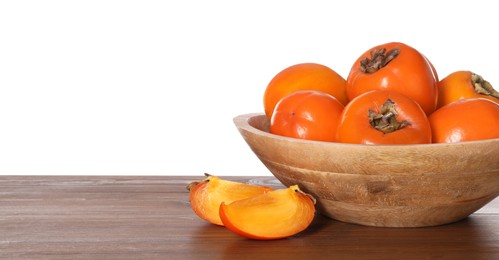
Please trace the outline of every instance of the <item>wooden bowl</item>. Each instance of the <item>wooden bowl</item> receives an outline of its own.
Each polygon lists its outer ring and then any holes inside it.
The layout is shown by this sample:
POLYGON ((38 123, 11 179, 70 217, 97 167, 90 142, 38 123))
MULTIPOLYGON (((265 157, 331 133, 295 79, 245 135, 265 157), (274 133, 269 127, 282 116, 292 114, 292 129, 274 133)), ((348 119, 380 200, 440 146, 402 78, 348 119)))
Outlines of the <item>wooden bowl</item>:
POLYGON ((345 222, 371 226, 394 227, 417 227, 441 225, 454 222, 465 218, 495 198, 499 195, 499 139, 447 144, 403 145, 363 145, 310 141, 269 134, 269 121, 264 114, 247 114, 234 117, 234 122, 242 136, 255 154, 277 179, 287 186, 298 184, 300 188, 317 198, 317 211, 331 218, 345 222))

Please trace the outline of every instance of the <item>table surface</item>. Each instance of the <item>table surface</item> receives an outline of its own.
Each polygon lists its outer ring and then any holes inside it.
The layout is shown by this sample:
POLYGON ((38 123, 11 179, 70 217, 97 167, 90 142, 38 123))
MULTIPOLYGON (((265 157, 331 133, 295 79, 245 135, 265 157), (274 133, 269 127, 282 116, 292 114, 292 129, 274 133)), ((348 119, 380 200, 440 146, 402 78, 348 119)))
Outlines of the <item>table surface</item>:
MULTIPOLYGON (((203 179, 204 175, 194 176, 0 176, 0 258, 11 259, 257 259, 414 259, 499 259, 499 197, 464 220, 451 224, 434 227, 414 228, 391 228, 369 227, 335 221, 317 214, 311 225, 304 231, 294 236, 283 239, 270 241, 259 241, 243 238, 223 227, 212 225, 202 220, 191 210, 186 185, 191 182, 203 179)), ((261 176, 257 177, 221 177, 227 179, 266 186, 283 187, 274 177, 261 176)))

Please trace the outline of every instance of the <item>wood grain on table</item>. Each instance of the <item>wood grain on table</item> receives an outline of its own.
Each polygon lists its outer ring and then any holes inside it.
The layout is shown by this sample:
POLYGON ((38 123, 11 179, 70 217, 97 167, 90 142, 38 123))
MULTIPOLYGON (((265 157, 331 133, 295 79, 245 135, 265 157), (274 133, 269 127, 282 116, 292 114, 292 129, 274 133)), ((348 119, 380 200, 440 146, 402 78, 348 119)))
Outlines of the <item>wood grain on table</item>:
MULTIPOLYGON (((499 259, 499 198, 493 201, 469 217, 461 221, 443 226, 419 228, 388 228, 370 227, 344 223, 318 215, 305 231, 289 238, 271 241, 256 241, 241 237, 224 228, 207 223, 196 216, 190 208, 186 186, 189 182, 205 178, 200 176, 0 176, 0 258, 5 259, 253 259, 446 259, 499 259)), ((222 177, 253 184, 281 187, 280 183, 273 177, 222 177)))

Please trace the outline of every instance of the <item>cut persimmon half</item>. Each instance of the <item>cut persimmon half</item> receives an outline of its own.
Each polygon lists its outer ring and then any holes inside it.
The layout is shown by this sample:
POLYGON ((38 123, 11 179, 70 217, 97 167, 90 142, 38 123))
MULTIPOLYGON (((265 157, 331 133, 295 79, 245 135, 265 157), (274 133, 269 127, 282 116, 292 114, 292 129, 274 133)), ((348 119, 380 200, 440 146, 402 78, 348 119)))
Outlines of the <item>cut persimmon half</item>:
POLYGON ((206 174, 207 177, 201 181, 192 182, 186 187, 190 192, 189 197, 192 210, 201 218, 211 223, 223 226, 223 224, 219 216, 219 208, 222 202, 228 203, 262 194, 273 190, 272 188, 265 186, 260 186, 226 180, 220 178, 216 176, 206 174))
POLYGON ((220 216, 223 223, 230 230, 242 236, 253 239, 262 240, 268 240, 284 238, 294 235, 306 229, 311 223, 315 215, 315 199, 310 195, 305 193, 299 189, 298 185, 294 185, 287 188, 280 189, 245 199, 235 201, 231 203, 222 203, 220 207, 220 216))

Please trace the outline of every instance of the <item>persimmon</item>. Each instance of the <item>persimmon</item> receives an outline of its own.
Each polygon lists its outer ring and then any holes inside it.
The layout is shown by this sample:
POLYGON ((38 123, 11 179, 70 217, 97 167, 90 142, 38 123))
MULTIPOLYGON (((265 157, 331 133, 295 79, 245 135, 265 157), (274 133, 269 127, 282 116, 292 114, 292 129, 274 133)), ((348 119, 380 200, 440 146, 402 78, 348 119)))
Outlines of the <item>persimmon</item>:
POLYGON ((306 90, 300 90, 292 93, 282 98, 276 106, 270 122, 270 133, 289 137, 310 140, 335 142, 336 138, 336 131, 340 118, 341 113, 344 107, 337 99, 330 95, 320 91, 306 90))
POLYGON ((343 111, 337 131, 337 141, 344 143, 369 144, 424 144, 431 143, 431 131, 429 122, 425 113, 422 109, 415 101, 404 95, 393 91, 379 90, 373 90, 356 97, 350 101, 343 111))
POLYGON ((190 192, 189 197, 192 210, 201 218, 211 223, 218 225, 223 225, 219 215, 219 207, 222 202, 229 203, 238 200, 266 193, 272 191, 272 188, 265 186, 260 186, 226 180, 220 178, 212 175, 207 175, 207 177, 200 181, 191 182, 187 187, 190 192))
POLYGON ((494 89, 491 83, 486 80, 481 76, 469 70, 459 70, 451 73, 439 82, 438 108, 442 107, 452 102, 466 98, 483 98, 491 100, 499 104, 499 92, 494 89))
POLYGON ((398 42, 391 42, 370 48, 359 57, 352 66, 346 81, 346 90, 349 101, 370 90, 388 90, 397 92, 406 95, 415 101, 420 105, 427 115, 431 114, 436 108, 438 99, 438 76, 435 68, 428 58, 421 53, 416 49, 406 44, 398 42))
POLYGON ((300 190, 297 184, 290 187, 279 189, 246 199, 235 201, 231 203, 222 203, 220 207, 220 216, 226 228, 242 236, 253 239, 262 240, 268 240, 284 238, 294 235, 306 229, 311 223, 315 215, 315 199, 310 195, 300 190))
POLYGON ((268 84, 264 93, 263 100, 265 113, 270 121, 276 104, 285 96, 293 92, 300 90, 316 90, 324 92, 333 96, 345 106, 348 101, 345 88, 345 79, 335 71, 329 67, 322 64, 314 63, 301 63, 287 67, 275 75, 268 84))
POLYGON ((434 143, 448 143, 469 141, 499 138, 499 104, 488 99, 478 98, 468 98, 455 101, 440 108, 429 116, 429 120, 432 131, 432 139, 434 143))

